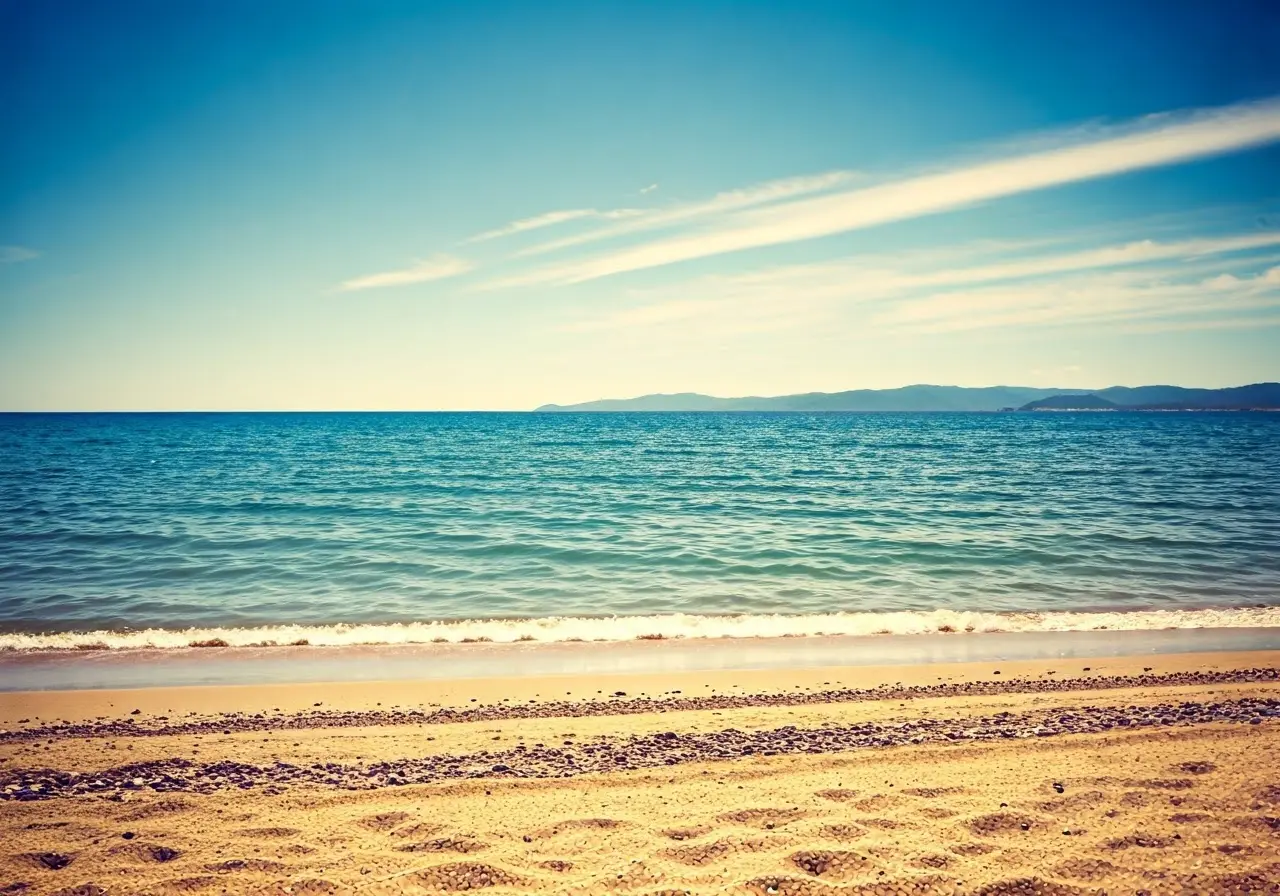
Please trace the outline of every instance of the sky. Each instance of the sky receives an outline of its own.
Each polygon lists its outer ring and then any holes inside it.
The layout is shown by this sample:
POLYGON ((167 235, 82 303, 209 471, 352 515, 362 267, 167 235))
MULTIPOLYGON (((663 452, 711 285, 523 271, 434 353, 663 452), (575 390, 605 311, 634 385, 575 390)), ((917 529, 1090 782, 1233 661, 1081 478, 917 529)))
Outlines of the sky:
POLYGON ((0 0, 0 410, 514 409, 668 391, 737 396, 935 384, 1093 388, 1160 383, 1213 387, 1280 380, 1280 5, 1273 2, 697 2, 329 2, 0 0))

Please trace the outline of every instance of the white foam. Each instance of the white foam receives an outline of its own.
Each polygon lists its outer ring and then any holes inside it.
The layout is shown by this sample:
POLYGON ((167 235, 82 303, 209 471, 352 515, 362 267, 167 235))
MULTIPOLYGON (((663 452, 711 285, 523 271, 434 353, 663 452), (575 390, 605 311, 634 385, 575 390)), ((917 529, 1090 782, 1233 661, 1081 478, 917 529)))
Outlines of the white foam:
POLYGON ((301 641, 314 646, 492 642, 628 641, 642 639, 772 638, 826 635, 884 636, 942 633, 958 636, 989 632, 1042 632, 1280 627, 1280 606, 1181 610, 1151 610, 1095 612, 1019 613, 962 612, 950 610, 811 614, 714 616, 681 614, 602 617, 556 617, 508 620, 469 620, 381 624, 291 625, 238 628, 203 628, 27 634, 0 633, 0 650, 15 651, 106 649, 187 648, 206 642, 229 646, 290 645, 301 641))

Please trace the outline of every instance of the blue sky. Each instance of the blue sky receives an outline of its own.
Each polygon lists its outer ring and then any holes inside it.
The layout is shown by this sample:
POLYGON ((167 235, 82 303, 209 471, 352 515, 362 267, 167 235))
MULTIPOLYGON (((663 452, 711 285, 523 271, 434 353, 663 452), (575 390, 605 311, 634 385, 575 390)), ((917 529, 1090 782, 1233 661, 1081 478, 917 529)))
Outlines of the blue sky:
POLYGON ((1273 3, 628 3, 12 2, 0 2, 0 409, 502 409, 667 391, 741 395, 939 383, 1082 386, 1153 383, 1220 386, 1280 378, 1280 8, 1273 3))

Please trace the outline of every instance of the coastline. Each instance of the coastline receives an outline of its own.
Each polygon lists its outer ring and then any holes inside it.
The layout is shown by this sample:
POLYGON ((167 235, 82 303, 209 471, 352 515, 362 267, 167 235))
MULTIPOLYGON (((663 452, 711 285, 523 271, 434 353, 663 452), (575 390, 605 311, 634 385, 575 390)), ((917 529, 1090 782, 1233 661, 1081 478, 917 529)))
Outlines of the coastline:
POLYGON ((1280 871, 1275 833, 1280 813, 1280 650, 950 663, 462 679, 0 693, 0 836, 17 845, 0 858, 0 886, 26 884, 23 893, 288 893, 570 892, 593 893, 1081 893, 1098 891, 1264 892, 1280 871))
POLYGON ((686 672, 777 670, 846 666, 928 666, 940 663, 990 662, 1280 649, 1280 627, 1263 626, 1246 628, 966 633, 871 636, 833 635, 799 637, 637 640, 591 643, 356 644, 345 646, 308 646, 128 649, 104 651, 0 651, 0 695, 13 691, 142 688, 161 682, 174 686, 470 679, 580 675, 672 674, 686 672))

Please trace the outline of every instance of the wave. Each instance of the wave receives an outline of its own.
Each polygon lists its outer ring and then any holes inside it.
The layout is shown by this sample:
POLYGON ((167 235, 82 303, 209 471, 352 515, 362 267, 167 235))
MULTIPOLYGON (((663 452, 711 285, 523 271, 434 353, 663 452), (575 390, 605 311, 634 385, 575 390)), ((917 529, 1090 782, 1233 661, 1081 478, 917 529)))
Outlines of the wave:
POLYGON ((962 635, 998 632, 1140 631, 1150 630, 1280 627, 1280 607, 1078 612, 973 612, 948 610, 803 614, 719 615, 676 614, 602 617, 561 617, 315 625, 292 625, 50 633, 0 633, 0 651, 167 649, 227 647, 322 646, 558 642, 828 636, 890 636, 931 634, 962 635))

